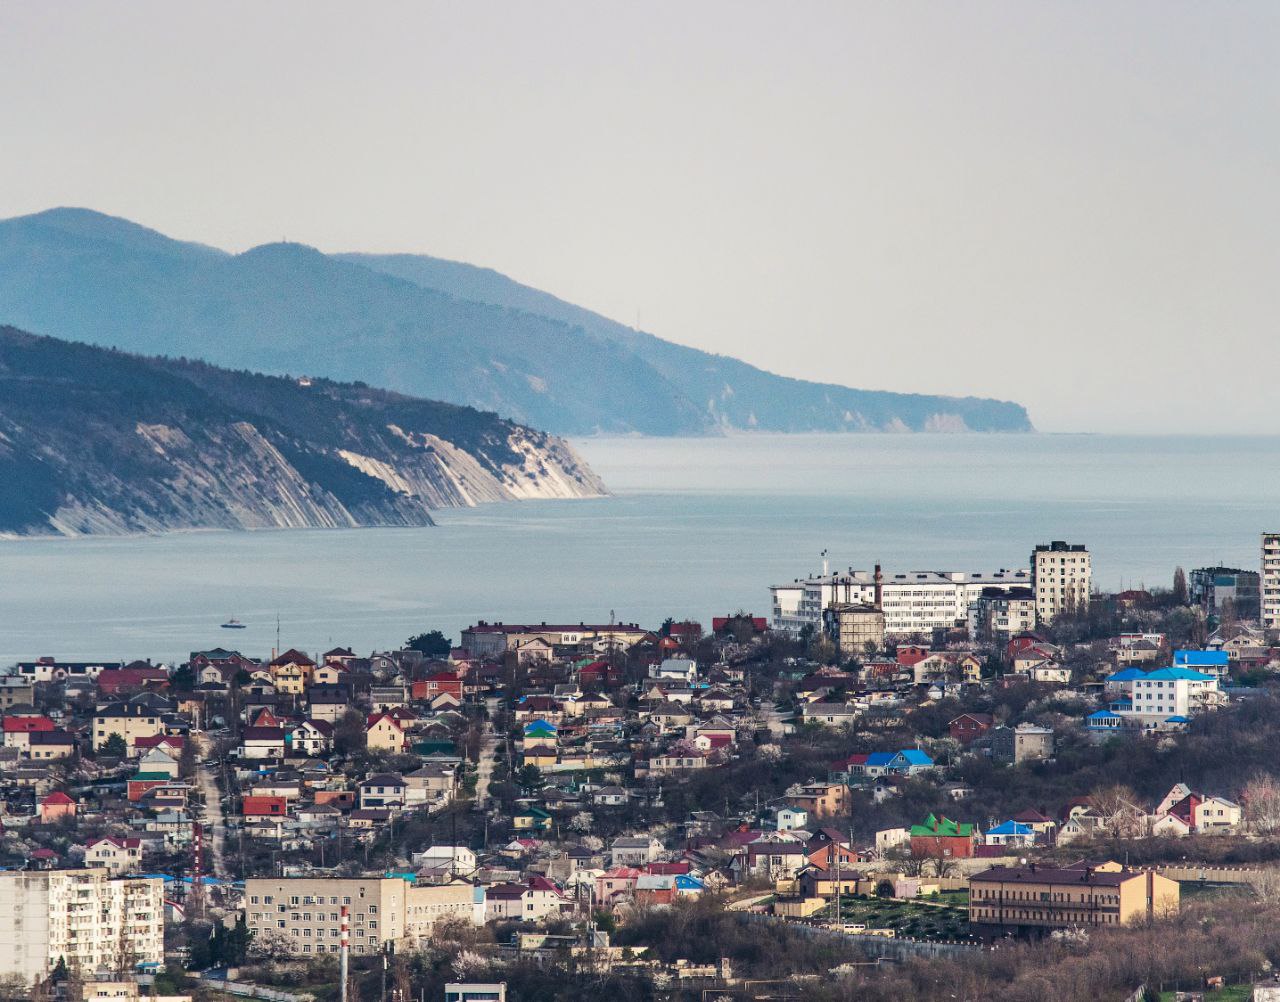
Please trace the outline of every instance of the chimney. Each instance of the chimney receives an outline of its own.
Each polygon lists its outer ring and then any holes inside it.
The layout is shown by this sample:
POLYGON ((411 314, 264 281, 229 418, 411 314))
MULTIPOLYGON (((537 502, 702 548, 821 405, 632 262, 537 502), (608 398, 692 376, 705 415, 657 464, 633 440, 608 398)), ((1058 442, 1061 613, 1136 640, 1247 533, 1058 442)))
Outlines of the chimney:
POLYGON ((877 610, 882 611, 882 589, 883 577, 880 564, 876 564, 874 570, 874 605, 877 610))

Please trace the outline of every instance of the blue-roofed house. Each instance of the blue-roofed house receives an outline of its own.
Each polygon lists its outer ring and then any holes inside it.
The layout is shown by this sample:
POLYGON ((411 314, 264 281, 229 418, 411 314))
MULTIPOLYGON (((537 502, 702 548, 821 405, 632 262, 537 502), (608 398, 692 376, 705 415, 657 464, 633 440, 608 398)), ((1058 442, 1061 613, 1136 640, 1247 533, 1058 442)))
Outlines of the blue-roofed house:
POLYGON ((1104 681, 1104 687, 1107 695, 1131 694, 1133 682, 1146 676, 1146 672, 1142 669, 1130 667, 1116 672, 1108 676, 1104 681))
POLYGON ((1228 651, 1224 650, 1203 651, 1197 650, 1176 650, 1173 657, 1173 667, 1189 669, 1218 676, 1220 679, 1228 673, 1230 665, 1230 656, 1228 651))
POLYGON ((917 749, 905 749, 897 752, 889 762, 888 771, 904 775, 910 776, 930 771, 935 768, 935 763, 929 755, 917 749))
POLYGON ((869 754, 863 767, 863 774, 869 777, 877 777, 885 774, 890 770, 890 766, 897 753, 893 752, 874 752, 869 754))
POLYGON ((1031 825, 1022 823, 1012 820, 1008 820, 988 830, 984 837, 984 844, 991 846, 1006 846, 1027 847, 1036 844, 1037 832, 1031 825))
POLYGON ((1108 709, 1095 711, 1084 718, 1084 726, 1087 731, 1099 733, 1105 735, 1119 731, 1124 726, 1124 719, 1121 714, 1108 709))

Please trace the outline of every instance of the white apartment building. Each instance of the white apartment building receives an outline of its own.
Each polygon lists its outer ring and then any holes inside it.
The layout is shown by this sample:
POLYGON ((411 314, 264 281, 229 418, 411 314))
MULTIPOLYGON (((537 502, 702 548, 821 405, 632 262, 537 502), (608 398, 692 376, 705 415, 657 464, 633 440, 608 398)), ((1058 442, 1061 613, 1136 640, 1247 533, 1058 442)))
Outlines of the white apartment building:
POLYGON ((1031 557, 1031 585, 1035 594, 1037 623, 1047 625, 1064 612, 1087 609, 1091 590, 1091 556, 1084 544, 1071 544, 1057 540, 1047 544, 1036 545, 1031 557))
POLYGON ((1218 676, 1173 666, 1145 673, 1135 669, 1126 673, 1129 677, 1119 684, 1126 697, 1112 703, 1112 711, 1131 723, 1146 727, 1156 726, 1173 718, 1185 720, 1206 709, 1221 705, 1227 697, 1220 690, 1218 676))
POLYGON ((1280 533, 1264 532, 1262 536, 1261 559, 1261 620, 1263 629, 1269 631, 1280 630, 1280 533))
POLYGON ((348 908, 351 954, 375 954, 386 945, 425 936, 437 922, 455 917, 477 925, 483 921, 484 903, 483 890, 462 880, 438 885, 418 885, 401 877, 373 877, 369 878, 258 878, 246 880, 244 904, 247 924, 255 936, 287 943, 296 956, 340 952, 341 907, 348 908))
POLYGON ((164 918, 163 881, 159 878, 113 878, 102 868, 62 870, 0 872, 0 969, 6 974, 19 974, 29 982, 47 975, 63 957, 69 967, 91 976, 99 971, 130 972, 140 963, 164 963, 164 918))
MULTIPOLYGON (((880 603, 885 619, 885 635, 899 638, 922 634, 927 636, 936 628, 948 629, 967 626, 970 605, 976 602, 984 588, 1030 585, 1030 571, 1001 569, 995 572, 915 571, 882 575, 880 603)), ((876 604, 876 583, 874 573, 851 570, 822 575, 772 587, 772 629, 795 635, 806 625, 821 630, 823 610, 833 604, 876 604)))

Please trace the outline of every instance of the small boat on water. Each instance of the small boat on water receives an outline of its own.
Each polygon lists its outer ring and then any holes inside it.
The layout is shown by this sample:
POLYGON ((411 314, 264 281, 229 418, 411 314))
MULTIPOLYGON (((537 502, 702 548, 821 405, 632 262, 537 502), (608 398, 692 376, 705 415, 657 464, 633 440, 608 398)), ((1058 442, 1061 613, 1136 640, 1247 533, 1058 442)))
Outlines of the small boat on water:
POLYGON ((226 623, 221 624, 221 628, 228 629, 244 629, 247 627, 242 622, 235 618, 231 618, 226 623))

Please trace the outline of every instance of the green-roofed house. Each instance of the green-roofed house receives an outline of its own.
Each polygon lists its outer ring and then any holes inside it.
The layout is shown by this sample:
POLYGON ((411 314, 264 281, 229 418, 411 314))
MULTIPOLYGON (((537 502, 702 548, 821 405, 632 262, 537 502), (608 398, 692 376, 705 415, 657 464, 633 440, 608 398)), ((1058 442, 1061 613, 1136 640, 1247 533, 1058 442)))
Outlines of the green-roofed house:
POLYGON ((547 831, 551 829, 553 821, 549 813, 535 806, 513 815, 513 827, 518 831, 547 831))
POLYGON ((945 817, 931 814, 921 824, 913 825, 910 830, 911 849, 912 855, 918 858, 968 858, 973 856, 976 838, 979 833, 974 823, 957 822, 945 817))

